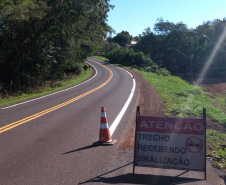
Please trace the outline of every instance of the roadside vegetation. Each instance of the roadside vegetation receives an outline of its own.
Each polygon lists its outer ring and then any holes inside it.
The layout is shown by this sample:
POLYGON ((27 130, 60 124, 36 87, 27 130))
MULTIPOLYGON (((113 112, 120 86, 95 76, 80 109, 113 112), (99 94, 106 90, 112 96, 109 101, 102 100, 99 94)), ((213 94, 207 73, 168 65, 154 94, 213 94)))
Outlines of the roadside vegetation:
POLYGON ((42 96, 56 92, 76 85, 83 82, 92 76, 92 70, 93 69, 89 68, 85 71, 82 71, 79 76, 72 76, 70 79, 62 81, 50 81, 46 83, 46 86, 43 86, 36 90, 32 89, 32 92, 28 93, 18 92, 17 94, 11 95, 7 95, 7 97, 0 97, 0 107, 6 106, 9 105, 23 101, 28 100, 42 96))
POLYGON ((217 106, 215 107, 218 107, 223 111, 226 113, 226 93, 221 93, 219 94, 215 97, 212 99, 213 104, 217 106))
POLYGON ((99 56, 93 56, 94 58, 107 62, 109 62, 109 59, 105 58, 107 57, 99 56))
POLYGON ((80 1, 76 0, 58 1, 44 0, 33 1, 31 0, 5 0, 0 2, 0 92, 0 96, 6 97, 16 95, 19 93, 23 93, 27 94, 31 91, 43 86, 50 81, 61 81, 73 74, 80 75, 85 59, 97 51, 106 34, 112 31, 111 27, 107 24, 107 14, 113 7, 109 2, 104 0, 94 1, 80 1))
POLYGON ((226 170, 226 142, 225 144, 226 133, 223 133, 216 130, 207 130, 207 157, 212 161, 213 165, 217 168, 226 170))
POLYGON ((203 108, 206 108, 207 114, 212 120, 220 123, 226 126, 226 113, 222 110, 211 103, 212 100, 206 91, 205 93, 202 88, 199 86, 187 83, 187 82, 176 76, 166 76, 158 75, 155 73, 148 73, 143 71, 135 70, 137 72, 141 74, 154 88, 158 90, 159 94, 163 99, 166 104, 167 108, 165 112, 166 116, 175 115, 181 117, 187 117, 190 115, 199 116, 202 114, 203 108))

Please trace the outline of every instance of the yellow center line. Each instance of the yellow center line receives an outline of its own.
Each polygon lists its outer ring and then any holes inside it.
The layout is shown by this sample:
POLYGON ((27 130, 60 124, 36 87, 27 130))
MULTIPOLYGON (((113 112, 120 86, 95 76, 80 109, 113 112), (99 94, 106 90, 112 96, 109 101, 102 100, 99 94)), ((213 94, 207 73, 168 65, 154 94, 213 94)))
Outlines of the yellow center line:
MULTIPOLYGON (((67 101, 52 107, 48 109, 42 111, 38 113, 32 115, 25 118, 9 124, 5 126, 1 127, 0 128, 0 133, 2 133, 13 128, 28 122, 40 117, 51 112, 61 108, 70 104, 92 93, 100 89, 109 83, 113 77, 113 72, 109 69, 106 67, 102 65, 105 68, 110 72, 110 75, 108 79, 103 83, 97 87, 86 92, 78 96, 67 101)), ((100 65, 102 64, 100 64, 90 59, 88 59, 100 65)))

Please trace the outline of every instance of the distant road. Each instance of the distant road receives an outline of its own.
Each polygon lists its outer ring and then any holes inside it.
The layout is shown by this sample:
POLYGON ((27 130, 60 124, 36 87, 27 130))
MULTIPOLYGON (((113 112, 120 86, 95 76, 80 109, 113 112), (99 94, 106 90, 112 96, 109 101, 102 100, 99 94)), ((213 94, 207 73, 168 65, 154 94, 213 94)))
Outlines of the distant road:
POLYGON ((133 121, 136 103, 137 92, 135 88, 135 81, 128 72, 115 66, 89 57, 88 62, 96 69, 96 75, 90 80, 76 87, 33 101, 28 102, 4 109, 0 109, 0 185, 21 184, 49 184, 79 184, 95 177, 115 167, 120 166, 122 161, 116 160, 119 153, 118 147, 122 138, 126 128, 133 121), (112 132, 114 131, 112 138, 119 140, 116 145, 108 147, 93 147, 92 143, 98 139, 100 124, 100 114, 101 106, 105 106, 108 120, 112 132), (117 117, 122 109, 125 113, 122 118, 117 117))

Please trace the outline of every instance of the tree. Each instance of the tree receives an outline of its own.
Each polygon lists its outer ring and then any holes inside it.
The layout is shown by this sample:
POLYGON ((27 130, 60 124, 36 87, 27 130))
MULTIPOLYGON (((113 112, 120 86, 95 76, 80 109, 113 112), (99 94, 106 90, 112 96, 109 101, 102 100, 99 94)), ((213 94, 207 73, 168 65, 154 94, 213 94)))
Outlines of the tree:
POLYGON ((111 38, 109 38, 107 39, 102 42, 99 50, 105 54, 106 54, 110 51, 116 48, 120 48, 120 47, 118 43, 111 42, 111 38))
POLYGON ((145 29, 145 32, 143 32, 142 36, 139 40, 139 42, 135 45, 134 49, 138 51, 141 51, 146 55, 155 60, 155 56, 157 53, 157 44, 156 39, 157 39, 155 35, 151 32, 150 28, 145 29))
POLYGON ((113 39, 113 41, 119 44, 120 46, 125 47, 126 45, 126 44, 130 43, 130 42, 132 39, 130 35, 129 36, 129 32, 125 31, 121 31, 123 32, 117 34, 113 39))
POLYGON ((180 22, 176 24, 173 23, 168 21, 168 20, 166 21, 165 22, 163 18, 158 18, 154 28, 155 32, 159 35, 167 35, 172 32, 174 31, 175 32, 182 32, 187 31, 187 25, 182 23, 183 22, 180 22))
POLYGON ((97 46, 111 29, 106 22, 108 10, 114 7, 109 4, 109 0, 99 0, 95 1, 89 0, 85 1, 75 0, 68 0, 64 1, 60 0, 24 0, 18 1, 7 0, 1 2, 0 13, 1 17, 0 22, 0 81, 6 89, 17 89, 22 85, 28 86, 30 82, 36 83, 37 78, 41 82, 50 78, 54 75, 54 78, 61 78, 65 69, 77 66, 76 63, 83 62, 85 58, 96 50, 97 46), (41 75, 43 78, 39 79, 41 75))
MULTIPOLYGON (((217 42, 224 30, 226 23, 225 19, 221 20, 217 19, 213 21, 207 21, 200 25, 195 29, 188 29, 186 24, 180 22, 176 24, 168 21, 164 21, 163 18, 158 19, 154 29, 155 33, 154 33, 148 28, 143 32, 138 43, 135 48, 138 51, 142 51, 146 55, 150 57, 160 66, 167 68, 172 74, 181 76, 191 80, 193 75, 198 75, 201 71, 207 62, 210 55, 215 47, 217 42)), ((208 77, 226 77, 224 72, 226 69, 225 61, 226 53, 226 42, 224 41, 220 47, 218 52, 214 59, 211 68, 208 73, 208 77)))
POLYGON ((139 67, 156 66, 156 65, 150 58, 145 56, 142 51, 136 52, 135 53, 133 49, 125 48, 115 48, 115 49, 109 52, 108 55, 109 60, 111 63, 115 63, 120 64, 127 66, 131 66, 135 65, 139 67))

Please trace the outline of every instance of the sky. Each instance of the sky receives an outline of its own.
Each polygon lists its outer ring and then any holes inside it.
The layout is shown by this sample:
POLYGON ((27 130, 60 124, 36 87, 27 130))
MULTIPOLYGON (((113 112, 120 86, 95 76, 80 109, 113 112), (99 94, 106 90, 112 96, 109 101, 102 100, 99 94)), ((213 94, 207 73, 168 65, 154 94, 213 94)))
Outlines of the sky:
POLYGON ((200 25, 207 21, 212 21, 216 19, 223 19, 226 15, 226 0, 111 0, 110 3, 111 5, 115 5, 115 8, 108 13, 108 23, 116 32, 116 34, 122 31, 128 31, 133 37, 137 36, 143 32, 146 28, 150 27, 152 32, 156 22, 157 24, 157 19, 162 17, 166 21, 175 23, 182 22, 188 26, 188 28, 195 28, 200 25))

